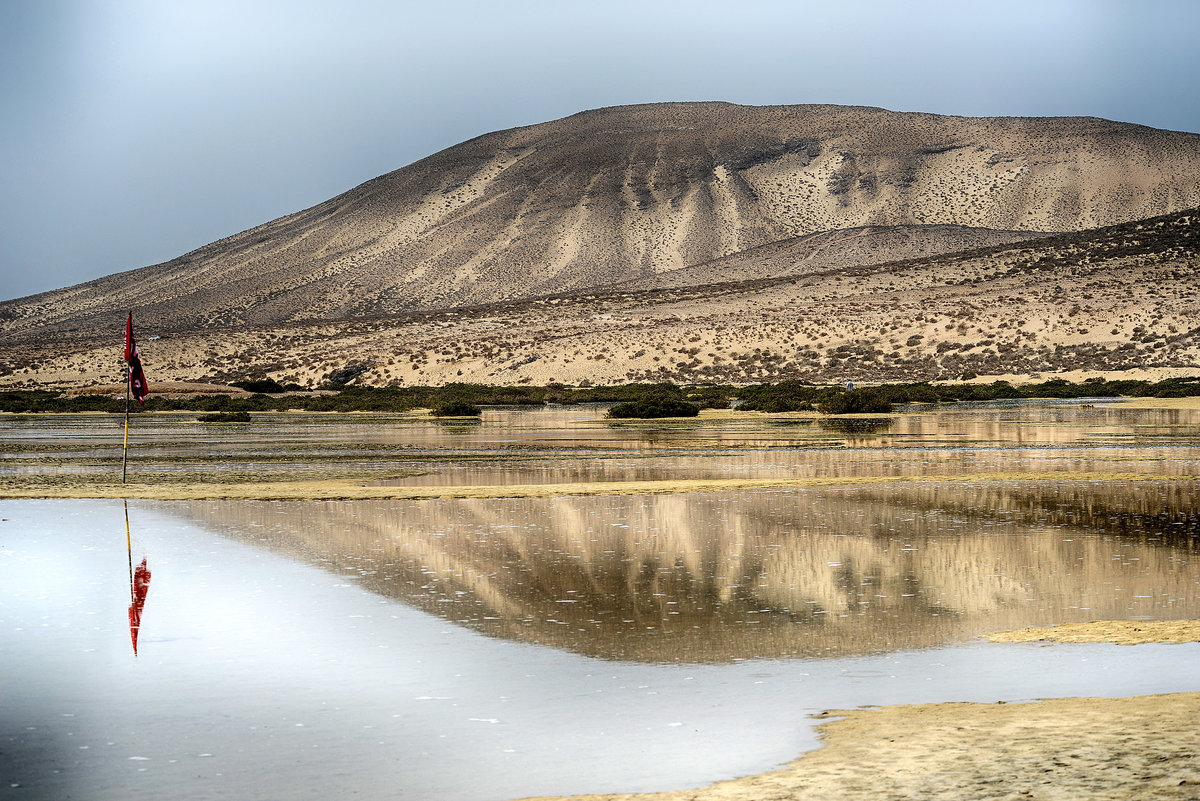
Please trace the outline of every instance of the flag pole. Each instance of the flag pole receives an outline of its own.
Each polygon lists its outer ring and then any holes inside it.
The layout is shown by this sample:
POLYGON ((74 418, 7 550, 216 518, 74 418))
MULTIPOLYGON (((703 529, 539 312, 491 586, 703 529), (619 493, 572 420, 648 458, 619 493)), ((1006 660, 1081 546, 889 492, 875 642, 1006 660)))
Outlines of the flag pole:
POLYGON ((148 393, 144 374, 132 329, 132 311, 127 314, 125 337, 124 360, 127 366, 126 385, 125 420, 122 468, 122 483, 126 484, 127 474, 128 441, 130 417, 130 398, 135 388, 137 392, 136 396, 140 404, 144 403, 144 399, 148 393))
MULTIPOLYGON (((126 388, 124 434, 122 476, 122 483, 126 484, 128 440, 130 415, 130 382, 129 377, 127 374, 125 382, 126 388)), ((126 372, 129 372, 127 367, 126 372)))

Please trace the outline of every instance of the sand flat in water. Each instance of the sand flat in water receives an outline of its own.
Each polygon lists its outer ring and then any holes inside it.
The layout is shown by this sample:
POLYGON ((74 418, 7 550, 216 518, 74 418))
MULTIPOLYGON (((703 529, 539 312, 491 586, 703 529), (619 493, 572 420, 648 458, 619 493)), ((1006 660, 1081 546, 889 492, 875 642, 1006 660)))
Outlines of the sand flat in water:
MULTIPOLYGON (((823 747, 796 760, 783 769, 715 784, 705 788, 664 793, 574 796, 575 801, 749 801, 774 797, 800 801, 836 798, 851 801, 885 798, 957 799, 1030 798, 1070 801, 1081 799, 1196 799, 1200 791, 1200 693, 1175 693, 1125 698, 1071 698, 1012 704, 944 703, 826 711, 818 717, 834 718, 818 727, 823 747)), ((1102 621, 995 633, 984 638, 994 642, 1184 643, 1200 641, 1200 620, 1178 621, 1102 621)))
POLYGON ((880 799, 1039 799, 1071 801, 1082 799, 1195 799, 1200 792, 1200 692, 1107 699, 1089 698, 1062 699, 1016 704, 971 704, 897 705, 884 708, 823 713, 841 718, 821 725, 822 747, 777 771, 715 784, 703 789, 656 794, 579 796, 576 801, 631 801, 635 799, 666 801, 743 801, 770 799, 869 801, 880 799))
POLYGON ((1081 624, 1064 624, 1050 627, 1021 629, 1016 631, 999 632, 985 636, 989 641, 1006 643, 1035 642, 1092 643, 1107 642, 1125 645, 1133 645, 1149 643, 1183 643, 1200 641, 1200 620, 1162 621, 1127 621, 1098 621, 1081 624))
MULTIPOLYGON (((1040 472, 1006 472, 963 475, 810 477, 794 479, 783 478, 580 482, 561 484, 474 486, 371 486, 356 480, 341 480, 210 483, 175 482, 158 484, 104 482, 88 482, 66 474, 26 482, 20 477, 0 477, 0 498, 65 498, 179 500, 354 500, 377 499, 414 500, 436 498, 541 498, 562 496, 637 495, 839 485, 879 484, 901 482, 992 481, 1027 481, 1062 482, 1062 476, 1040 472)), ((1078 472, 1069 476, 1076 481, 1163 481, 1162 475, 1134 473, 1078 472)))

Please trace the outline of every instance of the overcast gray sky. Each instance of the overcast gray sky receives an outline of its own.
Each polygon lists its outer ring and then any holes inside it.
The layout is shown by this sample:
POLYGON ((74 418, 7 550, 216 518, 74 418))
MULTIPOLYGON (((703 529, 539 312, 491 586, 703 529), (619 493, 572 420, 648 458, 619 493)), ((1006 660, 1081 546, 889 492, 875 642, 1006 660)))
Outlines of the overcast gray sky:
POLYGON ((818 2, 615 0, 384 2, 380 0, 0 0, 0 299, 19 297, 155 263, 312 204, 480 133, 562 117, 589 108, 656 101, 719 100, 749 104, 837 103, 962 115, 1089 115, 1199 133, 1200 3, 1189 0, 944 2, 837 0, 818 2))

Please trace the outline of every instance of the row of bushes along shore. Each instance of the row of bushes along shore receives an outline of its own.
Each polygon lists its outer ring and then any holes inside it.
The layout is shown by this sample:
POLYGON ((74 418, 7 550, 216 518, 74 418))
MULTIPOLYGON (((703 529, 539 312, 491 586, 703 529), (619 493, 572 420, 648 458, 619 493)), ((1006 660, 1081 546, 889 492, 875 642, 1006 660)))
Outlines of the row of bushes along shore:
MULTIPOLYGON (((497 386, 457 383, 436 387, 343 387, 332 393, 298 392, 270 381, 240 382, 254 394, 244 396, 204 395, 189 397, 150 397, 137 411, 191 411, 213 413, 286 411, 335 412, 402 412, 424 407, 444 415, 478 413, 470 411, 484 405, 526 405, 598 403, 633 404, 613 417, 688 416, 702 408, 730 408, 771 413, 813 410, 829 413, 888 412, 898 405, 913 403, 942 403, 1027 398, 1187 397, 1200 396, 1200 375, 1156 381, 1089 379, 1078 384, 1059 379, 1017 386, 1001 380, 990 384, 887 384, 854 388, 793 382, 744 386, 720 385, 629 384, 599 387, 539 386, 497 386), (663 414, 638 413, 658 408, 663 414)), ((102 395, 73 395, 47 390, 12 390, 0 392, 0 412, 18 413, 125 412, 125 398, 102 395)))

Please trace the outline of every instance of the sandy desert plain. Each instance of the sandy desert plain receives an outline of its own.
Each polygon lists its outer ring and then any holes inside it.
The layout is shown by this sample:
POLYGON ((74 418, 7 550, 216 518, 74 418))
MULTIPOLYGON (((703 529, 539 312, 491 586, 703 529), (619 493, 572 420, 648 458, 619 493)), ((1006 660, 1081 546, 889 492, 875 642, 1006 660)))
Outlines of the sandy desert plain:
MULTIPOLYGON (((603 792, 592 799, 1200 799, 1200 401, 1195 398, 1088 399, 915 405, 841 422, 823 414, 706 410, 693 420, 610 421, 599 407, 485 408, 480 421, 437 420, 426 414, 258 414, 246 425, 203 425, 188 411, 134 415, 129 482, 122 484, 119 415, 0 415, 0 567, 5 593, 0 779, 21 798, 327 798, 333 795, 466 801, 603 792), (128 634, 124 510, 133 521, 129 569, 145 554, 153 575, 135 660, 128 634)), ((265 378, 316 390, 340 374, 354 386, 547 385, 948 382, 952 384, 1200 376, 1200 136, 1092 119, 965 119, 857 108, 664 104, 603 110, 476 138, 313 207, 155 266, 0 305, 0 390, 123 391, 119 341, 126 308, 133 307, 151 387, 183 395, 265 378)))

